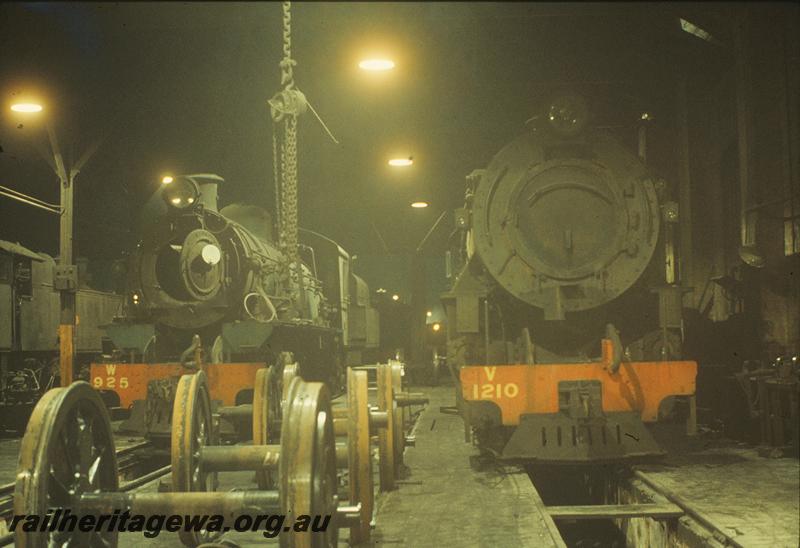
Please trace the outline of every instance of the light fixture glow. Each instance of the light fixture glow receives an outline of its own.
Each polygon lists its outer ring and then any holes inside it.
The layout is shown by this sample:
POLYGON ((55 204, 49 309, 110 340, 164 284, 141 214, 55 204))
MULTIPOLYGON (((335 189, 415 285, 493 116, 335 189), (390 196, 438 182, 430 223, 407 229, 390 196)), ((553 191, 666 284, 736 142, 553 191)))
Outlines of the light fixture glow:
POLYGON ((190 177, 172 176, 175 179, 170 183, 163 185, 160 189, 161 196, 168 206, 183 209, 191 206, 199 200, 199 189, 197 184, 190 177))
POLYGON ((201 251, 201 257, 206 264, 210 266, 213 266, 219 263, 221 259, 221 251, 216 245, 210 244, 206 244, 201 251))
POLYGON ((34 113, 43 111, 43 105, 36 103, 16 103, 11 106, 11 110, 15 112, 26 113, 34 113))
POLYGON ((173 182, 174 180, 173 176, 167 175, 162 178, 162 184, 169 184, 173 182))
POLYGON ((432 317, 432 311, 427 311, 426 314, 427 317, 432 317))
POLYGON ((394 158, 389 160, 388 163, 390 166, 397 167, 405 167, 413 165, 413 157, 409 157, 407 158, 394 158))
POLYGON ((434 323, 432 326, 432 328, 434 332, 438 332, 440 330, 441 326, 439 323, 434 323))
POLYGON ((682 30, 699 38, 712 43, 718 43, 718 41, 708 32, 687 20, 680 18, 680 25, 682 30))
POLYGON ((371 71, 385 71, 393 69, 395 67, 395 63, 391 60, 387 59, 366 59, 359 62, 359 66, 362 70, 371 71))
POLYGON ((411 207, 419 209, 423 208, 427 208, 429 204, 426 202, 422 201, 419 201, 411 203, 411 207))
POLYGON ((392 296, 392 300, 397 301, 399 300, 399 295, 397 294, 393 294, 392 296))

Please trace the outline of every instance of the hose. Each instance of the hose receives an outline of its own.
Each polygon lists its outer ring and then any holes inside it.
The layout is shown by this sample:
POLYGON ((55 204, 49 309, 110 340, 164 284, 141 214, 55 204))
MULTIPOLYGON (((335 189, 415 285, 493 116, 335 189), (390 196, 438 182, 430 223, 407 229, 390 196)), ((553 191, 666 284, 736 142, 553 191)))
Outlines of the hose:
POLYGON ((269 297, 265 294, 260 286, 258 286, 256 291, 246 294, 243 300, 243 308, 249 317, 254 320, 263 323, 269 323, 273 321, 277 318, 277 311, 269 297), (271 315, 267 320, 258 317, 251 311, 248 305, 248 300, 253 296, 257 296, 262 298, 270 311, 271 315))
POLYGON ((144 347, 142 353, 142 357, 146 364, 147 363, 151 363, 147 361, 147 354, 150 349, 153 348, 156 341, 156 335, 153 335, 147 342, 144 347))
POLYGON ((197 369, 198 365, 195 361, 190 359, 201 343, 200 337, 195 334, 192 339, 192 343, 181 355, 179 360, 181 364, 188 368, 197 369))
POLYGON ((606 325, 606 333, 605 338, 611 340, 613 351, 612 362, 609 368, 612 374, 616 374, 621 366, 622 358, 622 345, 619 333, 619 331, 610 323, 606 325))

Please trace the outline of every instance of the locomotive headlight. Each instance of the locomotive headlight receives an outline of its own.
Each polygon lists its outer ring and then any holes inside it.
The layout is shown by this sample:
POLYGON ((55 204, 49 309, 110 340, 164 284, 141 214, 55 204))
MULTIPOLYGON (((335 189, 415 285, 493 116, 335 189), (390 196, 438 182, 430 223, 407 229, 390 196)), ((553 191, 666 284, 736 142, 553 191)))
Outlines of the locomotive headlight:
POLYGON ((213 244, 207 244, 202 248, 201 255, 202 258, 205 263, 210 266, 213 266, 219 263, 221 259, 221 253, 220 248, 213 244))
POLYGON ((163 187, 162 193, 162 197, 169 206, 179 209, 183 209, 189 207, 196 202, 199 196, 199 190, 195 182, 189 179, 180 177, 175 177, 171 183, 163 187))

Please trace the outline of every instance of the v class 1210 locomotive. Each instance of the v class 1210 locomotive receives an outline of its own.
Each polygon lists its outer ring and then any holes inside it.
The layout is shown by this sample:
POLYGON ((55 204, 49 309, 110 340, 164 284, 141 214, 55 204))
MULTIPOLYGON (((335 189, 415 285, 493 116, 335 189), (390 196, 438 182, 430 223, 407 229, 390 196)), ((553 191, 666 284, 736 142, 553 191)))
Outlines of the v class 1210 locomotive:
POLYGON ((673 234, 678 215, 664 184, 608 130, 589 127, 587 104, 581 96, 566 94, 552 102, 536 124, 501 149, 486 168, 468 176, 465 206, 455 212, 457 236, 449 252, 452 287, 442 298, 447 312, 448 362, 460 370, 460 395, 468 436, 474 433, 480 446, 504 459, 554 463, 578 463, 616 460, 660 454, 662 450, 643 423, 659 422, 669 416, 693 417, 696 363, 680 359, 683 289, 676 278, 673 234), (589 357, 600 349, 600 358, 589 357))
POLYGON ((127 292, 122 315, 105 328, 116 349, 113 359, 91 365, 91 383, 106 395, 110 406, 134 409, 125 427, 152 437, 170 432, 168 418, 177 377, 184 372, 202 368, 208 377, 211 398, 226 407, 251 402, 256 369, 298 362, 300 375, 307 380, 340 385, 345 365, 361 363, 378 347, 379 320, 365 282, 350 271, 350 256, 326 236, 302 230, 298 262, 291 262, 274 241, 271 216, 261 208, 251 205, 233 204, 218 210, 218 188, 224 179, 212 173, 174 177, 170 183, 162 185, 145 206, 141 221, 141 238, 127 265, 127 292))

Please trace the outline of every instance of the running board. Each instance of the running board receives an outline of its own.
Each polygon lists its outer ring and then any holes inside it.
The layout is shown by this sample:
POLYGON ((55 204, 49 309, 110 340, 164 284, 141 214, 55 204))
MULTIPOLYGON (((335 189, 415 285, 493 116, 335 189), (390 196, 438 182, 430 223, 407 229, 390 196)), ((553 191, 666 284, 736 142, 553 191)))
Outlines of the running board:
POLYGON ((656 519, 668 519, 680 517, 684 515, 683 509, 673 503, 652 503, 646 504, 604 505, 562 506, 547 506, 546 509, 553 520, 578 520, 601 519, 630 518, 645 517, 656 519))

